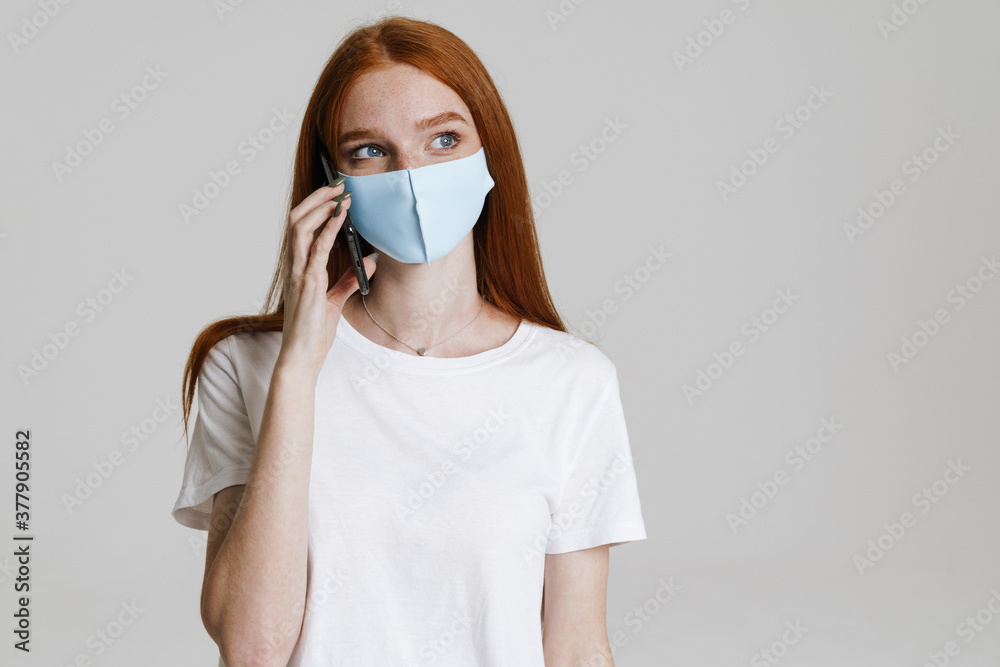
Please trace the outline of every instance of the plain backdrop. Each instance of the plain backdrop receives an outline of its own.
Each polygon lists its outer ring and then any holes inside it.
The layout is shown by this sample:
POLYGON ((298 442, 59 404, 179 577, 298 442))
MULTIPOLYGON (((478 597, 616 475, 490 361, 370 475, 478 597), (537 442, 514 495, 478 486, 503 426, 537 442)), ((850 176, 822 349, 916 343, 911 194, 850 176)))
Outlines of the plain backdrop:
POLYGON ((302 112, 325 60, 345 33, 387 10, 440 23, 468 42, 490 70, 514 119, 532 193, 546 274, 557 305, 576 335, 598 342, 617 366, 649 539, 613 548, 606 615, 618 665, 913 666, 930 663, 975 667, 1000 664, 999 472, 1000 302, 998 203, 1000 7, 996 1, 610 2, 605 0, 486 3, 431 0, 321 2, 13 2, 3 4, 0 277, 3 293, 0 499, 6 510, 0 573, 4 665, 70 665, 213 666, 218 652, 198 618, 206 534, 181 527, 170 517, 186 455, 179 409, 182 368, 198 330, 220 316, 257 312, 275 266, 302 112), (31 534, 31 654, 14 650, 15 535, 31 534), (17 429, 32 430, 31 528, 14 527, 14 445, 17 429), (230 160, 242 168, 223 189, 206 188, 230 160), (180 212, 206 190, 215 196, 189 221, 180 212), (292 121, 267 136, 276 109, 292 121), (250 154, 244 142, 260 134, 271 141, 250 154))

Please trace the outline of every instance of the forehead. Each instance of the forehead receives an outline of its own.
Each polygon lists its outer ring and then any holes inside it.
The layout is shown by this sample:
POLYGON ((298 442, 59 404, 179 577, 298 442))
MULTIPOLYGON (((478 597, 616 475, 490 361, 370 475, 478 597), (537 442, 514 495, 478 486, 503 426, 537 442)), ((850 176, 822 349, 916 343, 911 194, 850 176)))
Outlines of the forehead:
POLYGON ((352 85, 345 96, 340 118, 338 132, 343 132, 356 124, 389 126, 394 125, 406 125, 443 111, 454 110, 471 120, 469 110, 457 93, 436 78, 408 64, 396 64, 391 67, 368 72, 359 77, 352 85))

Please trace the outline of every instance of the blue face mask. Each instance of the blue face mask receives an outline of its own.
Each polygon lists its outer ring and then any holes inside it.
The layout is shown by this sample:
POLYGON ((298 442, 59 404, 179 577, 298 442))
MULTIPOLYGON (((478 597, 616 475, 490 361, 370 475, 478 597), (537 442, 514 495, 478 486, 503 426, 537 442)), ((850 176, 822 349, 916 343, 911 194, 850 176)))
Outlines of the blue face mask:
POLYGON ((345 175, 345 189, 352 191, 349 213, 355 227, 362 237, 380 251, 403 263, 430 263, 450 253, 474 226, 483 209, 486 195, 495 184, 487 168, 484 147, 466 157, 416 168, 359 176, 345 175))

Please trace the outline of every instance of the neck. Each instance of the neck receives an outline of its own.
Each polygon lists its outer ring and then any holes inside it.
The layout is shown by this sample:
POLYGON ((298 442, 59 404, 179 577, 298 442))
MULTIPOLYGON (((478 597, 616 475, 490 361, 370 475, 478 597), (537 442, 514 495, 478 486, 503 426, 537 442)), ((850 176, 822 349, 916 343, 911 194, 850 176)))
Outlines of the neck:
MULTIPOLYGON (((363 302, 360 292, 355 292, 348 302, 357 318, 368 321, 375 330, 381 331, 372 318, 393 335, 414 348, 427 347, 440 343, 473 321, 483 308, 482 300, 477 290, 475 266, 470 242, 467 253, 455 251, 430 265, 399 263, 383 253, 371 282, 371 287, 363 302)), ((474 324, 460 334, 470 334, 474 324)))

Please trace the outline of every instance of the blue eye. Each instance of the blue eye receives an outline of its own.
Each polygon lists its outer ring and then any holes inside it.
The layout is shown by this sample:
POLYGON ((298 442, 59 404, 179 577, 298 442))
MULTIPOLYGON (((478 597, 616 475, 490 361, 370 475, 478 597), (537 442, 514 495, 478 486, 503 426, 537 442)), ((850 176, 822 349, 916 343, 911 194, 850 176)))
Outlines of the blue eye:
MULTIPOLYGON (((364 161, 370 159, 382 158, 386 156, 385 152, 381 149, 374 145, 368 144, 353 147, 350 152, 350 159, 353 161, 364 161)), ((438 135, 431 141, 431 148, 448 150, 452 149, 461 142, 461 137, 457 132, 449 131, 438 135)))
POLYGON ((455 146, 459 142, 459 137, 457 133, 451 132, 446 132, 436 136, 434 142, 440 139, 445 140, 446 143, 438 147, 443 148, 451 148, 455 146))
POLYGON ((352 150, 351 158, 355 160, 382 157, 382 150, 372 145, 361 145, 352 150), (354 154, 358 151, 363 151, 362 157, 359 157, 354 154), (374 151, 378 154, 373 154, 374 151))

